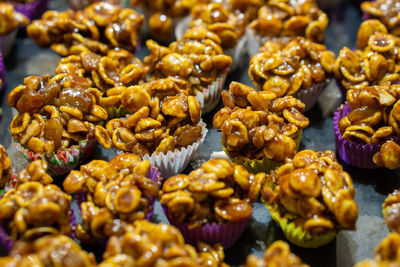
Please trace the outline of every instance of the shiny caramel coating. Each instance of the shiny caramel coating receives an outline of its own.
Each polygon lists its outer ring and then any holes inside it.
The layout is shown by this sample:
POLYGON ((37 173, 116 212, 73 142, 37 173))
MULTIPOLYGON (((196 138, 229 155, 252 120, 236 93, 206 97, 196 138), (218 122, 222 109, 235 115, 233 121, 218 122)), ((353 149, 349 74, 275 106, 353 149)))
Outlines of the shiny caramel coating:
POLYGON ((11 161, 4 146, 0 145, 0 188, 3 188, 11 182, 12 176, 11 161))
POLYGON ((387 33, 387 30, 383 24, 376 20, 367 20, 362 23, 359 29, 357 45, 358 49, 354 50, 344 47, 340 52, 335 62, 333 70, 336 78, 340 80, 341 84, 346 90, 353 89, 361 89, 373 85, 381 85, 389 82, 393 83, 399 80, 400 58, 400 50, 397 39, 394 35, 387 33))
POLYGON ((373 161, 376 165, 380 167, 384 167, 390 169, 395 169, 400 168, 400 146, 396 143, 392 141, 388 140, 381 146, 380 151, 373 156, 373 161))
POLYGON ((71 235, 71 196, 66 194, 54 184, 45 185, 35 181, 30 181, 19 185, 4 194, 0 201, 1 208, 0 217, 0 221, 5 225, 9 232, 11 237, 15 240, 32 240, 40 236, 48 234, 60 234, 71 235))
POLYGON ((97 266, 95 256, 91 253, 89 253, 84 250, 72 239, 64 235, 50 235, 41 237, 32 242, 18 241, 12 249, 9 256, 0 258, 0 266, 29 266, 33 267, 48 266, 56 266, 65 267, 69 266, 80 267, 92 267, 97 266))
POLYGON ((295 157, 268 175, 262 191, 263 200, 269 205, 277 206, 282 215, 289 214, 304 230, 314 234, 320 234, 331 230, 340 229, 347 229, 354 230, 358 214, 358 207, 354 200, 355 191, 352 180, 349 174, 344 171, 342 167, 337 161, 333 152, 329 151, 325 152, 316 152, 309 150, 304 150, 297 153, 295 157))
POLYGON ((104 55, 107 53, 110 48, 121 48, 133 51, 136 49, 138 38, 138 32, 144 22, 144 17, 131 9, 124 8, 105 2, 98 2, 90 5, 81 11, 75 11, 69 10, 62 12, 51 10, 45 12, 41 19, 33 21, 27 28, 27 34, 31 38, 39 45, 43 47, 50 47, 56 52, 63 56, 67 56, 73 54, 78 55, 82 52, 93 52, 104 55))
POLYGON ((122 92, 129 86, 143 83, 146 79, 147 69, 140 60, 127 50, 118 48, 109 50, 104 56, 90 52, 83 52, 79 55, 72 55, 61 59, 57 67, 56 74, 64 74, 83 77, 88 79, 91 83, 90 86, 99 89, 103 94, 98 96, 99 98, 99 104, 104 107, 114 106, 118 106, 121 104, 120 100, 122 92))
MULTIPOLYGON (((347 91, 347 99, 352 111, 339 120, 339 129, 343 138, 352 141, 369 144, 382 143, 394 135, 400 134, 399 122, 400 116, 400 107, 399 96, 400 85, 382 85, 370 86, 360 89, 351 89, 347 91)), ((396 159, 399 153, 396 154, 396 148, 392 149, 386 149, 396 145, 390 143, 383 147, 381 151, 387 150, 383 153, 379 153, 374 158, 379 166, 388 165, 389 168, 395 168, 396 164, 396 159), (393 152, 390 154, 387 152, 393 152)))
POLYGON ((375 249, 375 255, 374 259, 368 259, 358 263, 353 267, 373 267, 377 266, 381 267, 398 266, 400 262, 400 234, 396 233, 389 233, 377 246, 375 249))
POLYGON ((380 20, 389 30, 393 35, 400 36, 400 20, 397 14, 400 12, 400 8, 397 1, 393 0, 378 0, 376 1, 367 1, 363 2, 360 6, 361 10, 367 14, 370 18, 374 18, 380 20))
POLYGON ((258 34, 262 36, 275 37, 280 37, 303 36, 314 42, 323 43, 325 30, 328 24, 328 17, 323 11, 319 9, 316 1, 312 0, 301 1, 297 0, 293 1, 279 0, 268 0, 258 11, 258 18, 250 23, 250 27, 258 34))
POLYGON ((399 232, 400 230, 400 192, 399 190, 395 190, 394 192, 388 195, 383 204, 383 210, 385 221, 388 226, 392 231, 399 232))
POLYGON ((167 208, 169 218, 174 221, 188 223, 192 228, 203 224, 217 222, 239 222, 247 219, 251 216, 252 208, 251 203, 257 200, 262 186, 265 179, 265 173, 251 174, 242 166, 223 159, 212 159, 202 164, 202 167, 193 171, 188 175, 181 174, 171 177, 165 181, 160 192, 160 203, 167 208))
POLYGON ((28 24, 29 20, 25 15, 14 10, 14 8, 12 4, 5 2, 0 2, 0 34, 2 35, 7 34, 18 28, 20 26, 24 26, 28 24))
POLYGON ((96 126, 95 136, 99 144, 107 148, 113 147, 121 151, 134 153, 143 156, 147 154, 158 153, 162 153, 166 154, 170 151, 188 146, 199 140, 202 136, 202 127, 199 123, 201 119, 200 115, 201 111, 200 105, 194 97, 188 94, 189 83, 180 79, 169 77, 151 82, 129 87, 123 90, 121 97, 122 106, 131 114, 125 120, 119 119, 114 119, 109 121, 104 128, 100 126, 96 126))
POLYGON ((134 223, 124 235, 111 237, 108 243, 104 254, 103 255, 104 261, 99 264, 100 267, 140 266, 189 266, 208 267, 206 266, 224 267, 229 266, 224 263, 224 254, 223 247, 218 244, 212 246, 199 242, 197 250, 189 244, 185 244, 183 237, 179 230, 173 226, 165 224, 155 224, 144 220, 134 221, 134 223))
POLYGON ((46 173, 48 167, 48 163, 46 161, 42 160, 36 160, 31 162, 30 162, 27 167, 19 172, 16 179, 16 185, 18 185, 29 182, 33 182, 34 181, 42 183, 43 185, 47 185, 53 183, 53 179, 50 175, 46 173))
POLYGON ((95 125, 107 119, 108 115, 104 108, 98 105, 95 93, 96 89, 91 89, 89 80, 83 77, 76 76, 72 76, 65 74, 58 74, 52 78, 48 75, 42 76, 29 76, 24 79, 24 85, 20 85, 10 92, 7 97, 7 101, 9 105, 16 108, 19 112, 13 119, 10 125, 10 130, 13 138, 26 148, 36 153, 45 154, 49 154, 59 150, 69 148, 88 138, 87 136, 93 133, 95 125))
POLYGON ((248 255, 246 262, 242 267, 248 267, 275 266, 307 267, 308 265, 301 262, 301 259, 291 252, 289 246, 286 242, 279 240, 271 244, 266 250, 263 258, 259 258, 254 255, 248 255))
POLYGON ((93 238, 99 239, 108 237, 115 234, 122 234, 131 222, 141 219, 145 219, 151 208, 152 203, 158 194, 159 183, 150 179, 150 173, 151 165, 149 161, 141 161, 137 155, 127 153, 123 153, 113 158, 108 162, 101 160, 94 160, 85 165, 81 165, 80 170, 73 170, 66 178, 63 183, 64 190, 68 193, 77 193, 86 194, 86 199, 81 205, 82 216, 83 224, 77 227, 77 237, 84 242, 90 243, 94 241, 93 238))
POLYGON ((299 100, 291 96, 276 98, 276 95, 270 92, 258 91, 252 88, 237 82, 232 82, 228 91, 222 91, 222 97, 225 107, 216 113, 213 119, 214 127, 218 130, 222 131, 222 140, 225 147, 231 156, 249 159, 259 159, 265 157, 275 161, 284 162, 286 158, 292 158, 296 152, 296 139, 303 129, 308 126, 309 121, 302 113, 306 105, 299 100))
POLYGON ((168 47, 162 46, 152 40, 147 40, 146 45, 152 53, 144 58, 145 65, 149 67, 152 80, 163 78, 172 77, 183 79, 189 82, 191 86, 190 95, 196 95, 199 91, 201 92, 225 73, 232 63, 232 58, 223 54, 223 50, 221 46, 221 39, 214 33, 204 28, 196 27, 186 31, 183 37, 172 43, 168 47))
POLYGON ((308 88, 317 83, 323 82, 331 76, 335 60, 335 56, 333 52, 327 50, 325 46, 311 41, 303 37, 298 37, 288 42, 283 40, 267 41, 261 48, 259 52, 251 58, 248 73, 253 83, 258 89, 273 93, 278 97, 295 94, 299 90, 308 88))

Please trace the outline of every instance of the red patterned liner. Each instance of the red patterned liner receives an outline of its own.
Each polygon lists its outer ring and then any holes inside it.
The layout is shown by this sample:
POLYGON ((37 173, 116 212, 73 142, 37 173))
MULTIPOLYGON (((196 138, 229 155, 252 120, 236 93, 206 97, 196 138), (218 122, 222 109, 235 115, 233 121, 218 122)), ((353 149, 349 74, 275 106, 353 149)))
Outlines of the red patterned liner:
POLYGON ((172 220, 168 215, 167 206, 162 206, 163 210, 168 219, 171 224, 179 229, 184 237, 185 241, 190 244, 197 246, 197 242, 200 241, 204 242, 208 244, 213 244, 220 243, 226 249, 230 248, 240 237, 246 228, 250 220, 250 217, 244 221, 238 222, 216 223, 207 223, 201 226, 194 228, 190 228, 187 223, 179 222, 172 220))
MULTIPOLYGON (((344 139, 341 134, 339 128, 339 123, 340 119, 347 115, 347 114, 351 112, 351 107, 347 104, 340 107, 334 114, 334 128, 336 144, 336 149, 337 153, 342 160, 346 163, 353 166, 360 168, 367 169, 380 168, 375 164, 373 162, 373 157, 379 150, 384 141, 374 144, 363 144, 348 140, 344 139)), ((389 139, 400 145, 400 136, 396 135, 389 138, 389 139)))

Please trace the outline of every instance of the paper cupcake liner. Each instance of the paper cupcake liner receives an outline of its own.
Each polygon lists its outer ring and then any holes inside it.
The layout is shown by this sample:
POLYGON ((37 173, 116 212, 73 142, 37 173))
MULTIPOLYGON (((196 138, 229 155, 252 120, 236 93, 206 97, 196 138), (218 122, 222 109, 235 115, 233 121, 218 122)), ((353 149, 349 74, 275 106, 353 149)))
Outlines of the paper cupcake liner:
POLYGON ((9 54, 15 41, 16 36, 18 29, 19 28, 17 28, 12 31, 6 34, 1 34, 0 37, 0 52, 1 52, 3 57, 6 58, 9 54))
MULTIPOLYGON (((186 147, 172 151, 168 151, 168 154, 160 153, 158 154, 154 153, 150 155, 147 154, 141 158, 144 160, 149 160, 152 165, 157 168, 157 169, 161 174, 162 179, 166 179, 183 171, 187 166, 197 151, 200 146, 204 141, 208 131, 204 122, 200 121, 199 123, 202 127, 201 138, 192 144, 186 147)), ((125 152, 115 148, 112 149, 118 154, 125 153, 125 152)))
POLYGON ((281 39, 282 40, 288 41, 293 37, 274 37, 262 36, 258 34, 255 30, 248 27, 246 31, 247 41, 247 52, 250 58, 259 52, 259 50, 266 41, 273 40, 281 39))
POLYGON ((19 12, 25 15, 28 19, 32 20, 39 19, 42 15, 48 8, 48 0, 33 0, 32 2, 28 3, 22 3, 11 1, 11 3, 14 7, 15 11, 19 12))
POLYGON ((336 84, 340 91, 344 99, 346 99, 346 97, 347 89, 341 84, 341 80, 340 80, 336 78, 335 80, 336 84))
POLYGON ((221 95, 222 90, 228 73, 229 73, 229 69, 227 69, 227 70, 211 84, 206 88, 204 88, 201 92, 199 91, 195 96, 195 97, 200 104, 200 105, 202 109, 202 115, 206 114, 210 112, 216 107, 219 102, 221 95))
POLYGON ((189 228, 187 223, 177 222, 169 218, 168 215, 167 208, 163 205, 163 210, 169 221, 172 225, 178 228, 181 232, 185 240, 185 242, 196 246, 198 241, 201 241, 211 245, 213 244, 220 243, 226 249, 231 247, 240 237, 244 231, 250 221, 250 217, 247 219, 241 222, 215 223, 208 223, 198 227, 194 228, 189 228))
MULTIPOLYGON (((264 157, 264 158, 257 160, 246 159, 243 157, 232 157, 229 152, 226 148, 222 141, 221 140, 222 147, 224 151, 231 161, 238 164, 243 165, 246 169, 248 171, 254 174, 256 174, 260 172, 264 172, 268 174, 271 171, 276 169, 284 164, 284 162, 280 162, 274 161, 264 157)), ((296 152, 298 152, 300 144, 302 134, 301 130, 294 141, 296 142, 296 152)))
MULTIPOLYGON (((344 139, 341 134, 339 128, 339 120, 352 111, 348 103, 340 107, 334 114, 334 129, 336 145, 336 149, 337 153, 342 160, 346 163, 353 166, 360 168, 368 169, 379 168, 378 166, 373 163, 373 156, 379 151, 381 146, 384 142, 373 144, 363 144, 348 140, 344 139)), ((389 139, 400 145, 400 136, 396 135, 389 138, 389 139)))
POLYGON ((277 206, 265 204, 266 207, 269 211, 273 220, 279 224, 284 234, 288 241, 300 247, 307 248, 317 248, 326 245, 332 241, 336 236, 339 230, 331 230, 323 234, 318 235, 312 234, 304 230, 300 225, 296 225, 287 215, 281 215, 279 211, 277 206))
POLYGON ((80 163, 88 157, 92 152, 96 144, 96 140, 93 133, 89 133, 87 136, 87 139, 80 141, 78 145, 75 145, 67 149, 51 153, 47 155, 43 153, 36 153, 22 146, 17 140, 13 139, 13 143, 15 147, 19 150, 28 161, 31 161, 39 159, 46 160, 48 163, 48 172, 54 176, 61 175, 67 173, 72 170, 80 163))
POLYGON ((0 78, 2 82, 1 86, 0 87, 0 92, 1 94, 4 90, 6 83, 6 70, 3 59, 1 51, 0 52, 0 78))
MULTIPOLYGON (((244 62, 242 60, 246 54, 247 37, 245 32, 245 34, 241 37, 240 37, 235 47, 225 50, 224 49, 224 54, 229 56, 231 57, 233 62, 229 69, 230 69, 230 72, 234 71, 239 65, 240 62, 244 62)), ((175 38, 178 39, 183 37, 185 32, 189 29, 190 22, 192 21, 193 17, 190 15, 187 16, 182 18, 176 26, 175 29, 174 34, 175 32, 175 38)))
POLYGON ((293 96, 297 98, 302 101, 305 105, 305 112, 309 111, 316 103, 317 102, 319 97, 332 80, 328 78, 325 81, 313 84, 311 87, 305 89, 301 89, 296 92, 293 96))

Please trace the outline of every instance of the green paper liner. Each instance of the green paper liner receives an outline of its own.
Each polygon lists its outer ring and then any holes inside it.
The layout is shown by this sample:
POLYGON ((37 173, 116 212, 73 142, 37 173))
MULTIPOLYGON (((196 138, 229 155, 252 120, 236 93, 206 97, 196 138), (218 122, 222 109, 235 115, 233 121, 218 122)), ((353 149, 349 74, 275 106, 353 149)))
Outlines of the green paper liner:
POLYGON ((127 110, 121 105, 118 107, 113 106, 107 107, 102 107, 107 111, 108 115, 108 119, 110 120, 111 119, 124 117, 128 114, 129 114, 128 110, 127 110))
POLYGON ((292 220, 291 216, 286 214, 282 216, 277 205, 272 205, 264 204, 269 211, 273 220, 279 224, 284 234, 288 241, 300 247, 307 248, 317 248, 326 245, 332 241, 336 236, 338 232, 338 229, 331 230, 323 234, 318 235, 312 234, 304 230, 301 225, 296 225, 292 220))
POLYGON ((56 176, 64 174, 69 172, 75 168, 75 167, 89 156, 93 150, 96 144, 96 140, 93 133, 88 133, 86 139, 80 141, 78 145, 74 145, 64 150, 60 150, 49 154, 40 153, 36 153, 22 146, 18 141, 14 139, 12 140, 14 145, 23 155, 28 161, 32 161, 40 159, 47 161, 48 165, 48 171, 51 175, 56 176))
MULTIPOLYGON (((243 165, 246 169, 248 171, 254 174, 261 172, 269 173, 270 171, 274 170, 284 164, 284 162, 279 162, 271 160, 265 157, 259 160, 255 159, 254 160, 248 159, 243 158, 245 157, 232 157, 224 145, 222 141, 221 140, 222 147, 224 151, 231 161, 235 163, 243 165)), ((298 152, 300 145, 301 138, 302 134, 301 130, 294 141, 296 142, 296 153, 298 152)))

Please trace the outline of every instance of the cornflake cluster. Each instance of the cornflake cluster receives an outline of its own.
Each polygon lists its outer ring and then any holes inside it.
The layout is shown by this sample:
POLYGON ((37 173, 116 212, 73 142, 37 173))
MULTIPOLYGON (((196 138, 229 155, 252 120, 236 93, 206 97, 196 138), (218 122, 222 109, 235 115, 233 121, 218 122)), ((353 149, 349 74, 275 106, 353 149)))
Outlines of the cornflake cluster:
POLYGON ((85 140, 94 130, 94 125, 108 118, 107 112, 102 107, 97 104, 96 95, 96 89, 91 89, 89 81, 87 79, 77 76, 69 76, 65 74, 59 74, 51 78, 48 74, 42 77, 36 76, 30 76, 24 79, 24 85, 20 85, 10 92, 7 97, 7 101, 9 105, 16 108, 19 112, 13 119, 10 125, 10 130, 13 137, 23 146, 37 153, 50 153, 59 150, 65 149, 78 144, 81 140, 85 140))
POLYGON ((333 152, 329 151, 325 152, 316 152, 309 150, 304 150, 296 154, 294 158, 276 170, 271 172, 266 178, 266 182, 262 193, 264 201, 269 205, 277 205, 278 209, 282 216, 286 214, 293 215, 293 219, 298 225, 302 225, 304 229, 312 234, 319 234, 340 228, 347 229, 354 229, 358 215, 358 207, 354 200, 355 191, 352 180, 349 174, 344 171, 342 167, 337 161, 333 152))
POLYGON ((380 86, 372 86, 361 89, 354 89, 347 91, 347 101, 352 110, 352 111, 339 120, 339 129, 341 134, 344 139, 350 140, 367 144, 381 142, 387 139, 391 136, 400 134, 400 127, 398 119, 400 116, 400 85, 384 85, 380 86))
POLYGON ((202 27, 218 35, 221 40, 221 45, 223 49, 229 49, 234 47, 237 43, 239 38, 243 36, 245 32, 246 28, 247 21, 242 13, 238 12, 239 11, 233 13, 228 10, 230 9, 225 8, 222 3, 211 3, 209 4, 198 4, 194 7, 193 7, 191 12, 193 20, 190 23, 190 28, 202 27))
POLYGON ((222 267, 228 267, 224 262, 224 253, 222 245, 214 245, 214 247, 200 242, 197 250, 192 246, 185 243, 182 234, 174 226, 163 224, 154 224, 144 220, 136 221, 128 232, 121 236, 114 236, 110 238, 103 256, 105 260, 99 265, 100 267, 135 266, 194 266, 203 267, 209 266, 222 267))
POLYGON ((296 139, 301 134, 301 130, 305 128, 309 125, 309 121, 302 113, 306 105, 299 100, 290 96, 286 96, 281 98, 276 98, 275 94, 266 92, 259 92, 252 88, 236 82, 232 82, 228 91, 222 91, 222 97, 225 107, 216 113, 213 119, 214 127, 218 130, 222 131, 222 138, 223 144, 231 156, 236 157, 242 157, 250 159, 259 159, 265 157, 272 160, 282 162, 287 158, 292 158, 296 152, 296 139))
POLYGON ((174 149, 188 146, 202 137, 202 126, 199 124, 201 111, 200 105, 194 97, 189 95, 186 89, 190 85, 185 81, 169 77, 170 78, 161 79, 135 86, 128 87, 122 94, 121 99, 122 106, 131 114, 126 120, 120 119, 113 119, 107 122, 106 127, 96 126, 95 133, 96 139, 103 147, 108 148, 113 147, 121 151, 130 152, 143 156, 154 152, 167 154, 168 151, 174 151, 174 149))
POLYGON ((40 20, 35 20, 27 28, 27 34, 31 38, 39 45, 43 47, 51 46, 53 50, 63 56, 74 54, 78 55, 82 52, 93 52, 104 55, 113 47, 117 47, 133 51, 136 49, 138 40, 137 34, 144 22, 144 16, 138 14, 132 9, 124 9, 118 6, 105 2, 99 2, 89 6, 82 11, 75 11, 70 10, 63 12, 51 10, 45 12, 40 20))
POLYGON ((153 203, 158 194, 159 186, 157 182, 150 179, 150 172, 151 166, 149 161, 140 161, 139 157, 133 154, 122 154, 113 158, 109 163, 102 160, 94 160, 87 164, 81 166, 79 171, 74 170, 68 175, 63 184, 64 190, 68 193, 84 193, 85 199, 79 208, 81 208, 83 224, 77 226, 76 234, 79 239, 87 243, 93 243, 93 238, 102 239, 115 235, 123 234, 130 223, 136 220, 145 219, 147 214, 151 211, 153 203))
POLYGON ((380 167, 384 167, 390 169, 395 169, 400 168, 400 145, 390 140, 387 140, 380 148, 379 152, 377 153, 373 156, 373 161, 376 165, 380 167))
POLYGON ((91 267, 97 266, 95 258, 93 254, 81 249, 81 247, 70 238, 63 235, 49 235, 40 238, 31 243, 20 241, 17 242, 7 257, 0 257, 0 266, 68 266, 91 267))
POLYGON ((48 185, 52 183, 53 179, 50 175, 46 173, 48 166, 47 162, 43 160, 35 160, 31 162, 30 162, 27 167, 19 172, 16 179, 16 186, 29 182, 39 182, 44 185, 48 185))
POLYGON ((374 1, 367 1, 363 2, 360 6, 361 10, 369 15, 369 17, 378 19, 385 24, 385 25, 390 31, 393 35, 400 36, 400 19, 398 15, 400 11, 400 7, 396 0, 376 0, 374 1))
POLYGON ((303 36, 314 42, 323 43, 325 29, 328 24, 328 17, 323 11, 319 9, 316 1, 312 0, 299 1, 299 0, 292 1, 282 0, 268 0, 265 5, 260 8, 258 12, 258 18, 251 23, 250 22, 250 27, 262 36, 275 37, 280 37, 303 36))
POLYGON ((383 204, 383 211, 386 223, 390 229, 396 232, 400 232, 400 191, 396 189, 393 193, 389 194, 384 203, 383 204))
POLYGON ((191 85, 191 89, 189 93, 195 96, 199 90, 201 93, 203 89, 206 88, 220 77, 225 74, 232 63, 232 58, 223 54, 223 50, 221 46, 221 39, 214 33, 203 28, 194 28, 186 31, 183 37, 172 43, 167 47, 162 46, 151 40, 146 42, 151 54, 144 58, 144 63, 150 67, 151 80, 155 80, 161 78, 172 77, 186 79, 191 85))
POLYGON ((332 72, 335 61, 335 56, 333 52, 326 50, 326 46, 310 41, 303 37, 299 37, 289 42, 283 40, 269 41, 265 42, 258 53, 251 58, 248 73, 253 83, 258 89, 274 93, 278 97, 285 95, 290 95, 295 94, 298 90, 309 88, 315 83, 322 83, 328 78, 332 72))
POLYGON ((258 258, 257 256, 253 255, 248 256, 246 262, 242 267, 257 267, 276 266, 280 266, 303 267, 307 267, 308 265, 301 262, 301 259, 291 252, 289 245, 285 242, 280 240, 276 241, 269 246, 265 252, 264 258, 258 258))
POLYGON ((0 145, 0 188, 3 188, 11 181, 12 175, 11 165, 11 161, 4 146, 0 145))
POLYGON ((71 196, 66 194, 59 188, 55 185, 51 184, 46 186, 38 182, 34 181, 21 184, 7 192, 3 196, 0 201, 1 210, 0 211, 0 221, 9 231, 11 237, 15 240, 31 240, 46 234, 60 234, 71 235, 71 196))
POLYGON ((223 159, 213 159, 201 165, 202 167, 193 171, 188 175, 180 174, 172 177, 166 180, 163 185, 160 194, 160 203, 166 207, 168 212, 168 217, 173 221, 189 223, 189 227, 196 227, 206 223, 221 222, 238 222, 246 220, 251 216, 252 210, 252 202, 258 199, 259 193, 265 179, 265 173, 251 174, 241 165, 235 164, 223 159))
POLYGON ((346 90, 351 89, 361 89, 371 85, 378 85, 390 82, 397 82, 400 78, 399 74, 400 64, 400 52, 399 47, 394 36, 387 33, 387 30, 383 24, 376 20, 367 20, 361 24, 358 34, 357 50, 353 51, 346 47, 341 50, 333 69, 336 78, 341 80, 341 84, 346 90))
POLYGON ((127 86, 136 85, 145 81, 147 72, 147 69, 140 60, 127 50, 121 49, 112 49, 107 52, 105 56, 103 56, 90 52, 83 52, 79 55, 72 55, 61 59, 56 69, 56 74, 65 74, 75 76, 85 77, 91 82, 91 86, 99 89, 106 96, 99 101, 101 106, 117 106, 120 102, 120 97, 121 93, 127 86))
POLYGON ((12 4, 5 2, 0 2, 0 34, 6 34, 11 32, 21 26, 27 25, 29 23, 29 19, 24 15, 21 13, 15 11, 12 4))

